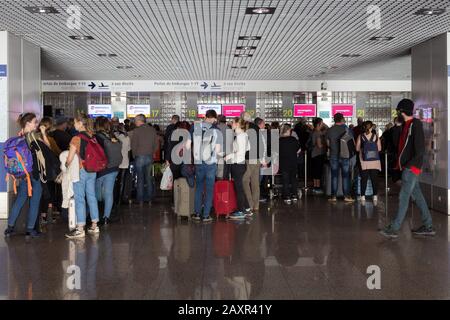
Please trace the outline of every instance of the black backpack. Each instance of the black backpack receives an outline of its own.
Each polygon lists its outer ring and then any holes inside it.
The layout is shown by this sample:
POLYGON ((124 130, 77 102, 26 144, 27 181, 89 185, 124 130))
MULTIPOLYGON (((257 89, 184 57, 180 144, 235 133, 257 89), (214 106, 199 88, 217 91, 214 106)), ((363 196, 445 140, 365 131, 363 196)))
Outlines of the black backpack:
POLYGON ((61 172, 60 163, 58 156, 43 142, 35 137, 35 133, 31 133, 30 135, 27 135, 27 140, 30 146, 36 154, 36 158, 38 162, 39 173, 41 182, 45 183, 48 181, 55 181, 55 180, 61 172))
POLYGON ((112 168, 119 167, 123 160, 122 149, 122 142, 120 141, 113 142, 112 139, 103 133, 98 133, 103 142, 103 147, 108 161, 107 168, 112 168))

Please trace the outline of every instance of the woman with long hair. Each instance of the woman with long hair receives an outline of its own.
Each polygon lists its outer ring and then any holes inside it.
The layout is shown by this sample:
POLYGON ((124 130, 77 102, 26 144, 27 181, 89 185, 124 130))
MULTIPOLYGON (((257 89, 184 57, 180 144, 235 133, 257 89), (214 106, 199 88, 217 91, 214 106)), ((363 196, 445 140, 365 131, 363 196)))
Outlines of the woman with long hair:
MULTIPOLYGON (((120 163, 114 164, 109 163, 108 167, 97 173, 96 186, 96 191, 97 199, 102 205, 103 212, 102 221, 104 225, 109 224, 114 201, 114 188, 116 179, 119 172, 120 163)), ((106 151, 107 143, 111 145, 116 143, 121 145, 115 150, 111 149, 111 152, 115 151, 117 153, 106 155, 115 158, 119 158, 122 156, 123 161, 122 150, 122 144, 114 135, 111 129, 111 124, 108 118, 104 117, 98 117, 95 121, 96 138, 101 147, 106 151)), ((115 160, 111 159, 107 159, 110 160, 115 160)))
POLYGON ((97 234, 100 232, 97 224, 99 220, 99 216, 98 205, 96 195, 96 173, 85 171, 83 164, 86 157, 87 142, 80 137, 82 135, 88 139, 94 139, 94 132, 92 119, 83 114, 81 114, 74 119, 74 127, 78 134, 78 135, 72 138, 70 145, 66 166, 70 165, 74 159, 75 155, 77 155, 80 162, 80 174, 78 182, 73 183, 76 216, 77 220, 77 227, 68 234, 65 234, 67 238, 85 238, 86 212, 86 199, 89 206, 89 210, 92 224, 88 229, 88 233, 93 234, 97 234))
POLYGON ((321 183, 326 155, 326 146, 324 126, 323 119, 319 118, 315 118, 313 121, 313 126, 314 128, 311 137, 312 150, 311 153, 311 166, 312 170, 313 186, 314 187, 313 192, 315 194, 323 194, 323 191, 321 189, 321 183))
POLYGON ((297 166, 297 158, 300 151, 300 142, 296 138, 292 136, 292 128, 290 124, 283 124, 280 131, 279 146, 279 159, 280 167, 283 183, 283 199, 286 204, 291 204, 294 200, 294 202, 298 201, 298 189, 297 166))
POLYGON ((249 211, 250 206, 244 191, 243 178, 247 168, 245 158, 246 152, 250 150, 249 138, 246 132, 248 128, 248 123, 241 118, 237 117, 233 119, 232 128, 235 133, 235 139, 233 143, 233 152, 225 156, 225 161, 231 160, 231 175, 234 181, 234 185, 237 197, 237 202, 238 210, 230 215, 230 219, 244 219, 253 215, 250 209, 249 211))
MULTIPOLYGON (((51 223, 55 222, 55 219, 53 219, 53 214, 58 212, 58 207, 61 205, 62 199, 58 199, 57 194, 57 188, 60 188, 60 185, 57 186, 54 181, 47 180, 45 183, 41 181, 42 183, 43 191, 40 206, 41 218, 42 224, 51 223), (50 212, 51 221, 48 222, 47 215, 50 212)), ((49 117, 43 117, 39 124, 39 128, 42 128, 45 134, 41 133, 43 141, 49 146, 50 150, 56 156, 54 157, 59 157, 61 151, 53 137, 51 136, 51 132, 53 128, 53 120, 49 117)), ((59 190, 58 194, 61 194, 63 191, 59 190)))
POLYGON ((356 149, 359 153, 361 165, 361 186, 360 201, 365 202, 365 197, 368 180, 371 180, 373 192, 373 200, 375 204, 377 201, 377 178, 378 174, 381 170, 381 163, 379 153, 381 150, 381 142, 373 124, 370 120, 363 123, 363 131, 358 137, 356 145, 356 149))
MULTIPOLYGON (((20 180, 17 192, 17 196, 11 209, 11 212, 8 218, 8 226, 4 233, 7 238, 15 233, 14 228, 23 206, 31 193, 28 215, 26 235, 27 238, 39 237, 39 232, 35 230, 35 226, 38 216, 40 203, 42 192, 42 188, 39 169, 36 152, 38 147, 33 142, 39 138, 35 136, 38 129, 38 121, 36 115, 33 113, 25 113, 20 116, 18 120, 21 129, 18 135, 25 137, 29 150, 31 151, 33 162, 32 172, 28 172, 30 179, 28 183, 25 178, 20 180)), ((45 131, 42 127, 43 135, 45 138, 45 131)))

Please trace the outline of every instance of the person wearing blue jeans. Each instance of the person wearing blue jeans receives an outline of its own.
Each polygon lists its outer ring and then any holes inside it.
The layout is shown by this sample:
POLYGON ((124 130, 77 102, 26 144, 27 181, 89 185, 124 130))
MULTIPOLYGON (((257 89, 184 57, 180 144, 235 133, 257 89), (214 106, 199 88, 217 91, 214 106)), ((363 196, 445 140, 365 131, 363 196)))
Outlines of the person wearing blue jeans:
POLYGON ((194 211, 191 217, 195 221, 203 220, 203 222, 207 223, 212 221, 210 214, 212 206, 215 179, 217 171, 217 157, 221 150, 222 139, 220 131, 215 125, 217 118, 217 114, 215 110, 208 110, 205 116, 205 120, 201 123, 196 123, 191 129, 191 135, 186 144, 186 150, 193 150, 193 157, 194 155, 196 186, 194 211))
POLYGON ((147 124, 145 115, 141 114, 135 117, 134 119, 136 127, 132 132, 131 137, 131 148, 135 161, 135 167, 137 175, 137 197, 136 201, 142 206, 144 201, 151 203, 153 195, 153 180, 150 174, 150 170, 153 160, 153 153, 157 150, 158 142, 158 137, 155 128, 147 124), (147 192, 145 192, 145 183, 147 186, 147 192))
POLYGON ((342 186, 344 197, 350 197, 350 159, 346 159, 337 157, 333 157, 329 159, 331 170, 331 198, 336 197, 338 189, 338 181, 339 169, 341 170, 342 182, 342 186))
POLYGON ((410 196, 414 200, 421 213, 421 218, 423 225, 428 227, 432 227, 432 219, 425 199, 421 191, 420 186, 419 177, 415 174, 409 169, 405 169, 402 173, 402 187, 399 196, 399 207, 396 216, 391 225, 394 230, 398 230, 400 229, 406 215, 408 209, 410 196))
MULTIPOLYGON (((27 233, 32 233, 35 228, 35 224, 39 213, 40 203, 42 192, 42 186, 40 180, 38 179, 31 178, 32 190, 32 196, 30 200, 28 216, 27 225, 27 233)), ((8 218, 8 229, 13 230, 17 219, 25 203, 28 198, 28 191, 26 179, 19 182, 17 197, 12 207, 10 216, 8 218)))
POLYGON ((35 226, 39 212, 40 202, 42 194, 42 187, 40 179, 40 170, 36 152, 39 147, 35 143, 45 143, 48 147, 50 144, 46 135, 45 128, 41 127, 40 129, 42 139, 35 136, 38 126, 38 122, 35 113, 24 113, 19 117, 18 122, 20 124, 21 130, 19 135, 26 138, 27 145, 31 153, 33 161, 32 171, 28 173, 31 185, 28 184, 27 179, 23 178, 20 182, 17 197, 11 210, 11 213, 8 219, 8 226, 4 233, 5 237, 8 237, 14 234, 14 228, 23 206, 28 197, 28 188, 31 188, 31 196, 28 217, 26 236, 29 237, 39 237, 39 230, 35 230, 35 226))
POLYGON ((141 156, 137 156, 135 159, 135 167, 137 175, 137 194, 136 199, 141 205, 144 201, 147 202, 152 202, 153 188, 152 176, 151 178, 149 167, 151 167, 153 161, 152 156, 148 155, 141 156), (145 190, 145 185, 147 186, 147 190, 145 190))
POLYGON ((336 113, 333 118, 335 124, 327 130, 325 137, 327 142, 331 172, 331 195, 328 201, 337 202, 338 179, 339 169, 341 169, 342 181, 343 186, 342 187, 344 195, 344 201, 350 203, 355 201, 350 194, 350 165, 351 159, 343 158, 341 155, 341 138, 347 133, 352 134, 346 125, 344 116, 340 113, 336 113))
POLYGON ((398 145, 398 157, 396 165, 396 169, 402 171, 402 185, 399 196, 399 204, 396 216, 390 224, 380 231, 382 235, 388 238, 397 238, 408 209, 410 197, 414 200, 421 213, 422 224, 419 228, 411 230, 414 235, 427 236, 434 236, 436 232, 433 227, 432 218, 425 199, 420 188, 420 184, 419 177, 422 171, 425 149, 425 142, 424 133, 421 120, 414 118, 414 102, 408 99, 404 99, 397 105, 398 118, 403 123, 398 145))
POLYGON ((88 229, 88 233, 93 234, 98 234, 100 231, 98 225, 99 217, 98 204, 96 196, 96 182, 97 172, 89 172, 84 169, 84 161, 88 155, 87 154, 87 142, 81 139, 94 139, 92 119, 81 113, 74 121, 75 127, 79 134, 78 136, 73 137, 70 143, 69 155, 67 156, 66 166, 70 165, 77 154, 80 164, 79 181, 73 183, 74 198, 75 202, 76 222, 77 227, 65 236, 68 238, 85 238, 85 233, 86 217, 87 213, 86 200, 89 207, 89 211, 92 224, 88 229))
POLYGON ((73 185, 75 204, 75 209, 77 220, 77 226, 84 227, 86 224, 86 202, 87 202, 92 223, 96 224, 99 220, 99 214, 97 201, 96 194, 96 172, 88 172, 84 169, 80 169, 80 180, 74 183, 73 185))
POLYGON ((110 218, 113 205, 114 201, 114 190, 115 182, 119 171, 115 171, 102 176, 96 180, 96 194, 98 202, 104 202, 104 214, 103 218, 106 223, 110 218))
POLYGON ((213 198, 213 193, 217 168, 217 164, 201 164, 195 166, 196 171, 195 174, 196 181, 195 202, 195 214, 201 217, 202 210, 203 206, 203 214, 202 216, 204 220, 209 217, 212 206, 213 198))

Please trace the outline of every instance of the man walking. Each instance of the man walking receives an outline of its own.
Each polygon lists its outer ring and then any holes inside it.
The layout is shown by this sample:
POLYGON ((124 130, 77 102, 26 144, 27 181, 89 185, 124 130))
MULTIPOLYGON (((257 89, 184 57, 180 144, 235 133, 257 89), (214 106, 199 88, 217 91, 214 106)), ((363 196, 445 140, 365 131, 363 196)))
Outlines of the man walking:
POLYGON ((432 224, 432 218, 425 199, 420 188, 419 177, 421 173, 424 159, 425 144, 424 133, 421 120, 413 118, 414 102, 408 99, 404 99, 397 105, 398 118, 403 121, 402 129, 398 146, 398 152, 397 167, 401 172, 402 185, 399 196, 399 206, 396 216, 390 225, 386 226, 380 233, 384 236, 390 238, 397 238, 408 209, 410 196, 412 197, 420 211, 423 225, 417 229, 411 230, 414 235, 435 236, 435 231, 432 224))

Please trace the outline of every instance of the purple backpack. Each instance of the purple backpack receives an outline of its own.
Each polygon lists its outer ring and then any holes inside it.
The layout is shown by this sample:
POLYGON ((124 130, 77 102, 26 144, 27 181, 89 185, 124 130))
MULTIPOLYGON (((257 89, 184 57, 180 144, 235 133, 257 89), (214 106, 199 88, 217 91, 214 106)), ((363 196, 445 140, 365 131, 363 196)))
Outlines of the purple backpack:
POLYGON ((7 176, 6 178, 12 177, 14 184, 14 192, 17 193, 16 184, 16 179, 26 178, 28 185, 28 193, 31 197, 31 186, 30 173, 32 172, 33 162, 32 154, 30 150, 26 141, 25 137, 14 137, 7 140, 4 145, 4 163, 7 176))

